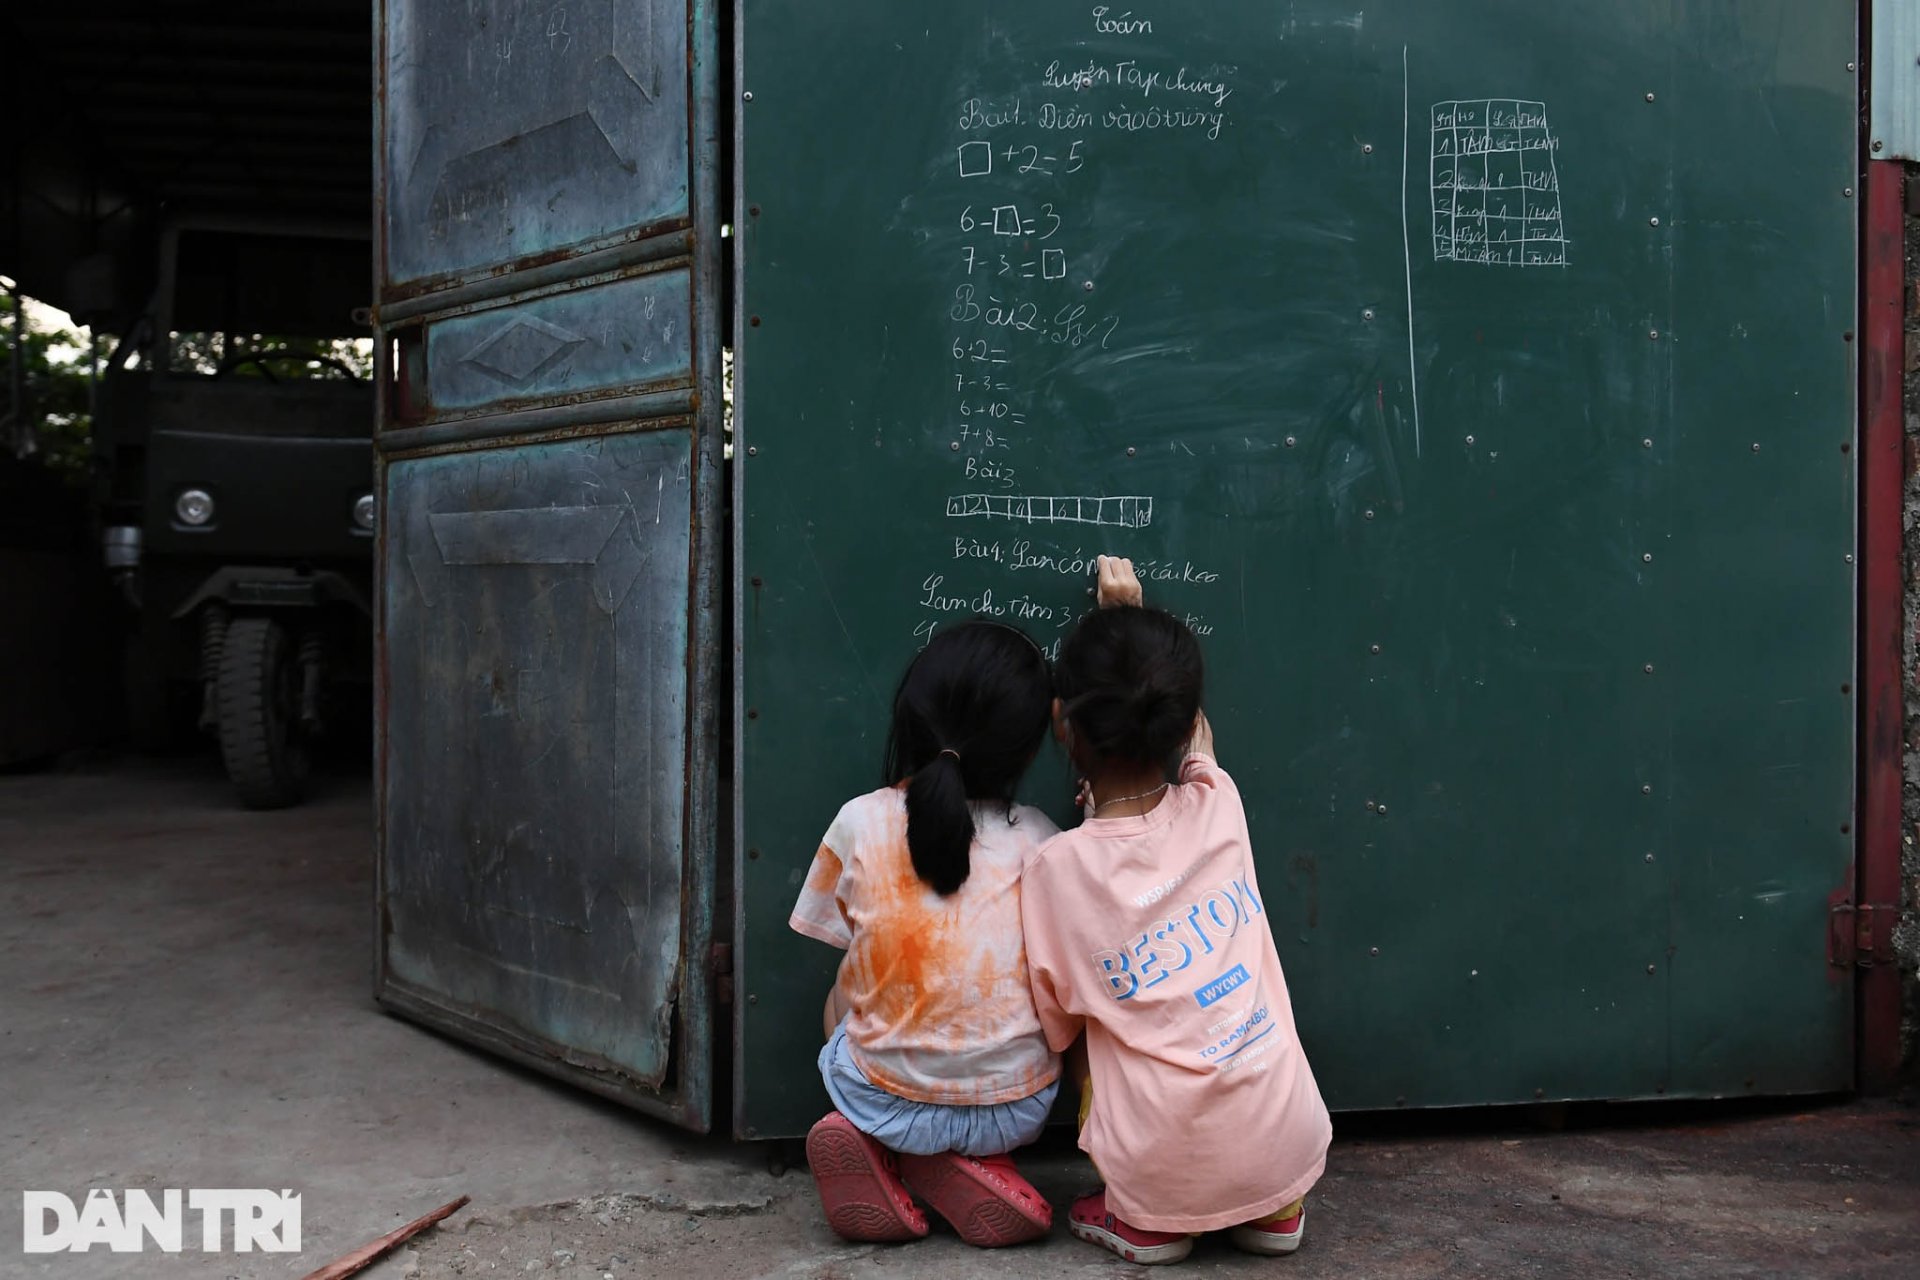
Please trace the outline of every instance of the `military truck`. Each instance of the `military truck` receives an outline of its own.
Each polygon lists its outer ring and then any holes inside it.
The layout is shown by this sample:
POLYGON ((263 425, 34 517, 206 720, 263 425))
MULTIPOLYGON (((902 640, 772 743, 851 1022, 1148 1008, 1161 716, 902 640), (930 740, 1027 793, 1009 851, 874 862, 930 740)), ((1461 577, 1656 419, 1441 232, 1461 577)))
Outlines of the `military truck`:
POLYGON ((105 555, 125 594, 133 617, 125 657, 128 724, 137 746, 172 748, 195 728, 215 738, 240 802, 254 808, 284 807, 301 799, 315 746, 331 731, 369 723, 372 548, 377 521, 372 481, 373 381, 349 356, 371 357, 336 340, 365 334, 368 246, 365 231, 209 222, 173 223, 162 230, 154 301, 117 348, 97 388, 95 428, 105 555))

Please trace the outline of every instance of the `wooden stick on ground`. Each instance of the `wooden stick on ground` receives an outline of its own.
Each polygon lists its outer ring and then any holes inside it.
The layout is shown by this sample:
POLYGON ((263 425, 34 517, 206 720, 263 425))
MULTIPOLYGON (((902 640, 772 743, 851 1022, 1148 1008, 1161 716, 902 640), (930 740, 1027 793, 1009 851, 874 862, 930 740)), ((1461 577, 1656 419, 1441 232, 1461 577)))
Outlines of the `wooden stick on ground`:
POLYGON ((389 1251, 431 1226, 443 1220, 470 1202, 470 1197, 464 1196, 431 1212, 363 1247, 309 1274, 303 1280, 342 1280, 363 1270, 389 1251))

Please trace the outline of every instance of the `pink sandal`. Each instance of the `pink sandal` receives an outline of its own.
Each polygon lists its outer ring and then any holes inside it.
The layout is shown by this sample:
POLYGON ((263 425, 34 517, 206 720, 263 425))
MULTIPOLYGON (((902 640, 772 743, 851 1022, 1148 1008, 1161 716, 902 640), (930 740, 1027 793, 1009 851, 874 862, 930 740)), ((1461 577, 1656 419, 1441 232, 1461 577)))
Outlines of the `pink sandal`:
POLYGON ((930 1229, 925 1214, 915 1206, 897 1168, 895 1154, 861 1131, 836 1109, 811 1128, 806 1143, 807 1158, 815 1179, 829 1227, 842 1238, 858 1242, 898 1242, 926 1237, 930 1229))
POLYGON ((1052 1207, 1018 1171, 1010 1156, 968 1157, 949 1152, 936 1155, 900 1155, 899 1166, 907 1185, 948 1221, 966 1244, 987 1248, 1018 1244, 1047 1235, 1052 1223, 1052 1207))

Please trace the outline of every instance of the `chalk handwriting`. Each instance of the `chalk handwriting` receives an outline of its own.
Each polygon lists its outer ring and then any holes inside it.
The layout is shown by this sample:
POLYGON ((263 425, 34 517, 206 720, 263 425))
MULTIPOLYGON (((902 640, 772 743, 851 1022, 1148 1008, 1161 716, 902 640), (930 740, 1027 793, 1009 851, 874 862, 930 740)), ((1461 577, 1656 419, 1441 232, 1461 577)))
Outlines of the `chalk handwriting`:
POLYGON ((962 144, 957 148, 960 176, 966 178, 990 176, 992 169, 992 145, 986 141, 974 140, 962 144))
POLYGON ((1216 141, 1227 122, 1227 113, 1200 109, 1166 108, 1154 106, 1144 110, 1123 108, 1109 109, 1099 116, 1101 127, 1124 132, 1197 129, 1202 130, 1209 141, 1216 141))
POLYGON ((964 474, 969 479, 995 484, 1002 488, 1012 488, 1017 473, 1017 469, 993 459, 968 456, 964 462, 964 474))
MULTIPOLYGON (((936 616, 919 620, 911 630, 914 638, 922 648, 929 642, 941 625, 942 619, 936 616)), ((1056 636, 1042 643, 1042 638, 1034 637, 1044 659, 1050 663, 1057 662, 1063 638, 1056 636)), ((1057 629, 1063 629, 1070 617, 1063 609, 1054 624, 1057 629)))
MULTIPOLYGON (((1028 336, 1029 341, 1076 348, 1097 338, 1100 349, 1110 349, 1110 342, 1120 319, 1114 314, 1090 320, 1083 305, 1067 303, 1046 319, 1032 302, 1008 302, 995 295, 985 295, 984 303, 969 285, 962 285, 949 309, 949 317, 961 323, 981 322, 1028 336)), ((964 334, 953 339, 951 353, 956 361, 997 364, 1008 364, 1008 349, 985 339, 970 339, 964 334)))
POLYGON ((945 511, 949 518, 997 518, 1029 523, 1074 523, 1123 528, 1145 528, 1151 524, 1153 498, 1144 496, 1100 497, 1088 496, 1021 496, 986 494, 968 494, 948 498, 945 511))
POLYGON ((1033 236, 1041 240, 1049 239, 1059 230, 1062 220, 1055 211, 1055 206, 1049 202, 1042 202, 1040 215, 1033 218, 1022 218, 1017 205, 994 206, 987 214, 976 216, 972 205, 965 206, 960 214, 959 225, 962 233, 971 233, 977 228, 995 236, 1010 238, 1033 236), (1048 227, 1043 233, 1037 229, 1042 225, 1048 227))
POLYGON ((1435 260, 1489 265, 1566 267, 1567 261, 1565 230, 1555 154, 1559 145, 1548 126, 1544 103, 1527 101, 1490 99, 1436 103, 1431 110, 1430 180, 1435 260))
MULTIPOLYGON (((962 339, 955 339, 952 352, 954 359, 987 364, 1008 364, 1006 349, 989 346, 988 340, 980 339, 969 343, 962 339)), ((996 389, 1005 389, 1005 384, 996 384, 996 389)))
POLYGON ((1152 21, 1143 17, 1137 19, 1130 9, 1114 16, 1110 7, 1102 5, 1091 9, 1095 33, 1126 35, 1153 33, 1152 21))
MULTIPOLYGON (((1062 629, 1075 617, 1071 610, 1018 595, 1002 600, 988 587, 975 594, 955 593, 947 587, 944 575, 934 574, 926 577, 920 585, 919 607, 934 613, 992 617, 1008 617, 1028 625, 1047 623, 1062 629)), ((931 636, 934 627, 924 624, 936 621, 929 619, 915 629, 915 635, 931 636)))
MULTIPOLYGON (((1068 628, 1085 608, 1080 592, 1110 531, 1151 528, 1154 498, 1144 495, 1039 495, 1027 453, 1048 420, 1026 383, 1036 352, 1059 373, 1075 367, 1069 353, 1105 351, 1113 345, 1120 316, 1090 309, 1101 262, 1075 239, 1085 227, 1088 174, 1099 159, 1104 133, 1157 133, 1216 142, 1230 125, 1236 67, 1116 55, 1116 37, 1151 37, 1155 21, 1134 10, 1091 6, 1095 53, 1032 65, 1023 92, 973 93, 960 100, 938 163, 950 182, 957 168, 965 195, 939 210, 946 280, 927 301, 946 313, 953 385, 945 431, 935 437, 939 458, 953 468, 947 518, 985 522, 952 539, 948 571, 927 573, 918 586, 913 634, 923 644, 948 620, 977 615, 1006 619, 1035 632, 1068 628), (1068 551, 1064 539, 1086 539, 1068 551), (973 580, 984 570, 992 585, 973 580)), ((1179 557, 1136 558, 1142 580, 1183 590, 1218 589, 1221 572, 1179 557)), ((1187 615, 1188 626, 1207 636, 1213 626, 1201 615, 1187 615)), ((1534 187, 1535 199, 1557 201, 1557 189, 1534 187)), ((1462 157, 1449 154, 1450 183, 1462 157)))
MULTIPOLYGON (((1161 84, 1157 87, 1208 95, 1209 101, 1185 104, 1179 103, 1120 106, 1095 110, 1074 104, 1042 103, 1034 110, 1033 123, 1042 130, 1083 132, 1097 128, 1126 133, 1187 131, 1215 142, 1231 123, 1231 115, 1209 99, 1216 96, 1223 100, 1232 91, 1210 80, 1175 85, 1161 84)), ((1024 105, 1018 98, 996 107, 987 107, 980 99, 970 99, 961 112, 962 129, 989 130, 1024 122, 1024 105)))
POLYGON ((1112 84, 1111 70, 1104 65, 1091 61, 1083 68, 1065 68, 1056 60, 1048 65, 1043 73, 1042 84, 1049 88, 1061 88, 1079 91, 1112 84))
POLYGON ((1006 610, 1004 606, 996 603, 992 589, 988 588, 975 595, 950 595, 943 590, 945 576, 936 574, 928 576, 921 585, 922 595, 919 604, 924 608, 943 613, 954 613, 992 617, 1004 616, 1006 610))
POLYGON ((550 12, 546 33, 551 48, 560 53, 565 53, 570 49, 574 33, 568 28, 568 14, 564 7, 557 6, 550 12))
POLYGON ((1092 128, 1095 122, 1091 112, 1076 104, 1061 105, 1048 101, 1039 104, 1035 112, 1035 122, 1040 129, 1054 131, 1068 130, 1077 132, 1092 128))
MULTIPOLYGON (((1087 576, 1095 570, 1099 550, 1076 545, 1070 552, 1041 547, 1027 539, 982 539, 963 535, 952 539, 952 558, 956 560, 985 560, 1015 572, 1046 574, 1075 578, 1087 576)), ((1211 585, 1220 582, 1220 572, 1199 567, 1189 560, 1136 559, 1133 565, 1142 582, 1211 585)))
POLYGON ((1022 103, 1017 96, 1009 100, 996 103, 980 98, 972 98, 963 103, 959 120, 961 130, 969 132, 984 129, 995 129, 1019 124, 1021 120, 1022 103))
POLYGON ((1232 92, 1224 80, 1238 69, 1230 66, 1198 72, 1182 66, 1171 72, 1143 67, 1137 60, 1123 60, 1111 63, 1089 60, 1084 66, 1065 67, 1057 60, 1048 64, 1042 75, 1042 87, 1084 91, 1097 88, 1116 87, 1139 93, 1144 98, 1157 93, 1186 94, 1209 100, 1214 107, 1222 107, 1232 92))

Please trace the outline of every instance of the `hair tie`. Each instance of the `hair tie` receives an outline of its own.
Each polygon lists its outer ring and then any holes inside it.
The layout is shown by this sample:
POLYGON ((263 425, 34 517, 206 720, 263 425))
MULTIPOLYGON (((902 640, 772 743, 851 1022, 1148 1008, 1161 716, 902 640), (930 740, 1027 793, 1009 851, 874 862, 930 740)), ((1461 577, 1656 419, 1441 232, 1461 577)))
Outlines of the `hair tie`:
POLYGON ((942 748, 938 754, 941 756, 950 756, 955 759, 956 763, 960 763, 960 756, 958 752, 950 748, 942 748))

